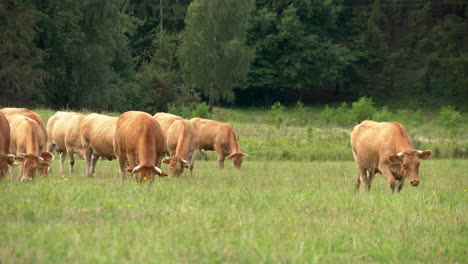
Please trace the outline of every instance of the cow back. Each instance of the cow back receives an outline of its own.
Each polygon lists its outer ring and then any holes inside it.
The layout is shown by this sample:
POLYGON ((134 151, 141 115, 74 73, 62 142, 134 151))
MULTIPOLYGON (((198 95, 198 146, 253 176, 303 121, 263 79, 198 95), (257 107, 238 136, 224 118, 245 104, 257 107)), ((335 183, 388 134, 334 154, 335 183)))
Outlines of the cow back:
POLYGON ((0 154, 7 154, 9 153, 10 139, 10 128, 9 123, 7 119, 4 114, 0 113, 0 154))

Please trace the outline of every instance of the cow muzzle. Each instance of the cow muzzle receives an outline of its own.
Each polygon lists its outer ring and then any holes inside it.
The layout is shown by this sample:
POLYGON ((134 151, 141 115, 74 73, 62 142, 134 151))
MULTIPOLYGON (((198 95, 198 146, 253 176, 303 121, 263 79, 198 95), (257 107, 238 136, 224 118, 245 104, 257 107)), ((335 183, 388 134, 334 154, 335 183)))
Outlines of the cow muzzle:
POLYGON ((410 182, 413 187, 414 187, 418 186, 420 182, 419 180, 413 180, 411 181, 410 182))
POLYGON ((23 182, 29 182, 33 180, 34 179, 30 178, 22 177, 21 180, 23 182))

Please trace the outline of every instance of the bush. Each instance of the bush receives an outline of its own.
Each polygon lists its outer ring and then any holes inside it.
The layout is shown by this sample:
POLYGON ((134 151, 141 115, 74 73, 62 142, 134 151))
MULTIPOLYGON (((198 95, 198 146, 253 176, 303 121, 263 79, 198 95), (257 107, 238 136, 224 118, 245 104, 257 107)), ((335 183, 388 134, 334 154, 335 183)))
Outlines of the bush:
POLYGON ((373 114, 373 119, 374 121, 383 122, 393 121, 394 119, 394 115, 389 111, 387 106, 384 106, 380 111, 376 111, 374 115, 373 114))
POLYGON ((194 109, 192 112, 192 116, 194 117, 207 118, 211 118, 211 115, 208 110, 209 108, 209 107, 204 101, 203 103, 196 104, 194 109))
POLYGON ((168 112, 175 115, 188 119, 189 118, 191 118, 192 114, 192 112, 189 106, 185 105, 181 105, 177 106, 172 104, 168 106, 168 112))
POLYGON ((280 128, 281 125, 284 121, 284 112, 285 108, 280 102, 276 102, 272 105, 271 109, 270 113, 271 113, 273 124, 278 128, 280 128))
POLYGON ((438 122, 445 128, 449 129, 453 129, 457 127, 462 121, 462 117, 460 113, 453 108, 455 107, 449 106, 446 106, 442 107, 440 112, 438 122))
POLYGON ((325 108, 318 116, 319 119, 322 124, 329 124, 333 122, 334 118, 334 110, 327 105, 325 105, 325 108))
POLYGON ((351 121, 359 123, 364 120, 368 119, 372 119, 376 112, 376 108, 374 107, 374 103, 370 97, 369 98, 365 97, 361 97, 357 102, 352 102, 352 107, 349 111, 351 121))

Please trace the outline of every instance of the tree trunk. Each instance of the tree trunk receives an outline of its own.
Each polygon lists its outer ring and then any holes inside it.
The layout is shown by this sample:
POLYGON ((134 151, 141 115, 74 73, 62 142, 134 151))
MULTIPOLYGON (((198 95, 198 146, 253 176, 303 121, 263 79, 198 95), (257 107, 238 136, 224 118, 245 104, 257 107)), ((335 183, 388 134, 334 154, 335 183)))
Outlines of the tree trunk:
POLYGON ((208 112, 211 113, 212 113, 214 101, 214 85, 215 85, 213 80, 210 84, 209 101, 209 105, 208 112))

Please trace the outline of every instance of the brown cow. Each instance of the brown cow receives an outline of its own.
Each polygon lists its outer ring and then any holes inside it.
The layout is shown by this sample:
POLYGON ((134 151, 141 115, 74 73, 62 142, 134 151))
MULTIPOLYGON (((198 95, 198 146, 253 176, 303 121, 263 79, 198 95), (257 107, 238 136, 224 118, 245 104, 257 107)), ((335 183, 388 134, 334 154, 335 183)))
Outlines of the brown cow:
MULTIPOLYGON (((43 133, 38 123, 34 120, 25 116, 16 114, 7 116, 10 126, 10 152, 16 155, 15 159, 19 161, 20 168, 20 172, 22 176, 21 181, 29 181, 34 178, 37 168, 43 168, 46 172, 51 163, 40 157, 46 155, 41 151, 47 143, 42 140, 45 138, 42 134, 43 133)), ((53 156, 50 152, 49 155, 53 156)))
POLYGON ((10 138, 10 128, 9 123, 7 119, 4 115, 5 114, 0 113, 0 180, 2 180, 8 169, 8 166, 13 164, 15 156, 13 154, 9 154, 10 138))
POLYGON ((113 141, 117 122, 117 118, 94 113, 87 116, 82 120, 80 130, 81 141, 83 146, 86 165, 86 172, 88 177, 94 177, 96 163, 99 158, 111 160, 115 158, 115 155, 113 147, 113 141))
POLYGON ((356 181, 355 190, 358 191, 361 183, 369 190, 375 173, 382 173, 389 181, 393 193, 396 187, 398 192, 402 189, 405 178, 408 177, 412 186, 418 186, 420 182, 418 174, 420 162, 420 158, 424 160, 430 157, 432 152, 429 150, 422 151, 413 149, 410 139, 404 127, 398 123, 392 122, 377 122, 365 120, 360 124, 355 126, 351 134, 351 143, 354 157, 358 170, 358 175, 356 181))
POLYGON ((117 122, 114 140, 114 147, 116 156, 118 160, 121 178, 125 181, 125 166, 128 161, 129 168, 126 170, 132 173, 135 182, 140 182, 143 180, 154 180, 156 174, 162 176, 167 175, 158 168, 164 153, 164 139, 160 125, 152 116, 146 113, 138 111, 130 111, 123 114, 119 117, 117 122))
MULTIPOLYGON (((41 135, 41 142, 47 142, 47 131, 44 123, 39 114, 36 113, 28 109, 24 108, 4 108, 0 110, 1 114, 2 113, 7 117, 11 115, 19 114, 30 118, 38 123, 42 132, 41 135)), ((41 156, 44 160, 45 161, 51 163, 54 159, 54 158, 53 154, 47 151, 47 146, 45 143, 42 150, 41 148, 41 156)), ((40 167, 39 170, 40 175, 43 176, 47 175, 48 169, 50 168, 46 168, 40 167)))
POLYGON ((80 130, 81 122, 85 116, 78 113, 58 112, 51 117, 50 117, 47 123, 48 143, 48 151, 51 152, 55 150, 56 152, 60 153, 60 173, 63 174, 64 161, 68 153, 68 155, 70 162, 70 173, 73 173, 73 167, 75 162, 74 157, 75 152, 80 158, 84 159, 84 150, 81 143, 80 130))
POLYGON ((169 176, 174 177, 174 176, 178 177, 182 174, 185 168, 190 168, 190 177, 193 177, 193 169, 196 155, 199 151, 198 140, 198 135, 193 125, 189 121, 174 115, 160 112, 154 115, 154 117, 160 124, 162 129, 166 147, 165 152, 171 157, 163 159, 164 163, 169 164, 170 171, 169 172, 169 176))
POLYGON ((240 147, 236 139, 236 136, 231 126, 228 124, 212 120, 197 118, 193 118, 189 120, 194 126, 198 133, 199 139, 199 145, 201 149, 208 150, 215 150, 217 153, 219 164, 219 168, 223 168, 225 158, 232 159, 235 168, 240 169, 244 156, 248 156, 240 147))

